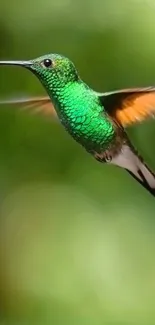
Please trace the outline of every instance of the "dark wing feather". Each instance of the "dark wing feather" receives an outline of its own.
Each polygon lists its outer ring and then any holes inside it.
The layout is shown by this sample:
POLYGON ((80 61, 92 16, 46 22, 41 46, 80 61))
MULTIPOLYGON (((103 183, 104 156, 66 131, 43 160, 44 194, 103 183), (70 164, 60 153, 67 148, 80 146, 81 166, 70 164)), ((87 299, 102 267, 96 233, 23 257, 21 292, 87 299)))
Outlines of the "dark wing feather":
POLYGON ((13 106, 19 108, 23 110, 29 110, 33 112, 34 113, 40 113, 40 112, 46 115, 57 117, 57 115, 53 104, 52 103, 50 98, 48 97, 35 97, 33 98, 25 98, 10 100, 6 100, 0 101, 0 105, 2 106, 3 105, 13 106))
POLYGON ((99 95, 99 96, 104 107, 108 114, 124 127, 128 126, 132 124, 140 122, 148 118, 148 117, 155 116, 155 87, 150 87, 146 88, 134 88, 121 90, 107 93, 99 95))

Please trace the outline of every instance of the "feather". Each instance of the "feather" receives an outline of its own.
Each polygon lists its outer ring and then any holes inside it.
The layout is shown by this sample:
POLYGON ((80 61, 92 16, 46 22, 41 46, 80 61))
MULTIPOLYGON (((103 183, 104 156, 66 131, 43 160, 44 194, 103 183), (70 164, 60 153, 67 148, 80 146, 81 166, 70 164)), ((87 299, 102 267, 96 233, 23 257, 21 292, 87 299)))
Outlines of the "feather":
POLYGON ((131 144, 124 144, 119 154, 112 158, 111 162, 110 163, 125 169, 127 172, 149 192, 155 197, 155 175, 154 173, 144 161, 140 155, 139 155, 131 144))
POLYGON ((34 97, 32 98, 24 98, 18 99, 4 100, 0 101, 0 105, 2 106, 3 105, 13 106, 17 108, 19 108, 23 110, 29 110, 34 113, 42 113, 45 115, 56 117, 57 117, 57 115, 53 104, 52 103, 50 98, 48 97, 34 97))
POLYGON ((108 114, 120 124, 124 127, 140 122, 147 119, 147 118, 155 116, 155 87, 149 87, 147 88, 135 88, 127 89, 103 94, 99 96, 103 105, 105 108, 108 114))

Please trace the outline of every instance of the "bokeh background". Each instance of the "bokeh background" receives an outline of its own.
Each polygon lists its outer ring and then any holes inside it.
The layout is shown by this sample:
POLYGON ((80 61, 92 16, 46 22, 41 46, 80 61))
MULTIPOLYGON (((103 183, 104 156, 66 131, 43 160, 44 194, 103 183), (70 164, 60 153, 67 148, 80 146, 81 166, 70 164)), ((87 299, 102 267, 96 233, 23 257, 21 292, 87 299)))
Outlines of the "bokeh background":
MULTIPOLYGON (((104 166, 98 163, 70 138, 64 129, 50 117, 30 114, 11 107, 1 106, 0 111, 0 325, 155 325, 155 200, 125 172, 115 167, 104 166)), ((107 91, 120 88, 155 85, 155 2, 151 0, 31 0, 23 1, 16 0, 8 1, 0 0, 0 59, 29 59, 51 52, 62 53, 74 61, 82 78, 93 88, 99 91, 107 91)), ((8 98, 16 96, 29 95, 35 96, 45 94, 44 90, 37 79, 30 72, 18 67, 0 67, 0 99, 8 98)), ((148 121, 127 130, 131 138, 151 167, 155 167, 155 121, 148 121)))

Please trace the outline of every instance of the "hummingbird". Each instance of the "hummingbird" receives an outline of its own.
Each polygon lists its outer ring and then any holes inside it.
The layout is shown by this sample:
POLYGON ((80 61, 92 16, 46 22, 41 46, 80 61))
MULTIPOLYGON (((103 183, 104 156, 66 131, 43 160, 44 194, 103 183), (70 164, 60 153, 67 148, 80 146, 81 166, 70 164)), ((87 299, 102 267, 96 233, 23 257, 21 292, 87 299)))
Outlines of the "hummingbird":
POLYGON ((34 109, 57 118, 72 137, 77 142, 85 148, 88 153, 101 163, 117 166, 125 170, 147 190, 155 197, 155 173, 150 169, 131 142, 126 132, 126 128, 139 122, 143 121, 149 117, 155 115, 155 87, 134 88, 110 91, 111 92, 100 93, 90 88, 81 78, 73 62, 68 58, 59 54, 48 54, 32 60, 24 61, 0 61, 0 65, 14 65, 23 67, 31 71, 40 81, 47 93, 47 96, 13 100, 9 101, 2 101, 1 104, 13 104, 17 106, 34 109))

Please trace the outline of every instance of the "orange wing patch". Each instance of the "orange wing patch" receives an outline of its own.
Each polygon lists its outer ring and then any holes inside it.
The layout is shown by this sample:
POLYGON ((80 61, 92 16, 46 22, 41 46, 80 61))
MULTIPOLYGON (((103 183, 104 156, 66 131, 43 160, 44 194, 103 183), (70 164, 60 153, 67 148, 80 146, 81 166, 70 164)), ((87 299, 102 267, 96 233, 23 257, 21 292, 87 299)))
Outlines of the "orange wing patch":
POLYGON ((57 117, 57 114, 55 110, 54 106, 51 101, 49 97, 36 97, 29 99, 21 99, 6 101, 0 101, 0 105, 9 105, 14 106, 23 110, 30 110, 33 114, 40 113, 40 112, 44 114, 45 115, 57 117))
POLYGON ((148 117, 155 116, 155 92, 145 92, 143 93, 137 93, 130 95, 129 93, 128 95, 121 103, 121 107, 115 108, 117 109, 113 112, 114 116, 118 122, 124 126, 127 126, 137 122, 137 123, 142 121, 148 118, 148 117))
POLYGON ((24 110, 29 110, 33 112, 31 113, 43 113, 45 115, 57 116, 55 109, 50 99, 45 97, 46 98, 35 98, 26 102, 23 102, 21 108, 24 110))

